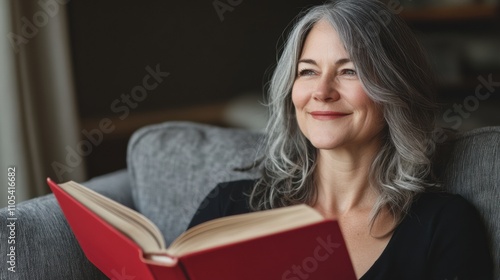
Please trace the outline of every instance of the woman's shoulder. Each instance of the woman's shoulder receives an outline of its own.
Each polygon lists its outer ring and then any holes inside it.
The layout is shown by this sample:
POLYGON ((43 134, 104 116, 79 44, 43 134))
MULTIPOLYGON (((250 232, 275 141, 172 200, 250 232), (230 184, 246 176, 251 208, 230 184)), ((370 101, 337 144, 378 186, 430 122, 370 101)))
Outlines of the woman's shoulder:
POLYGON ((471 275, 491 275, 491 261, 486 240, 486 232, 479 215, 475 208, 470 202, 460 195, 441 191, 427 191, 416 196, 407 214, 403 220, 397 227, 379 265, 400 276, 409 273, 422 276, 417 279, 491 279, 487 276, 475 278, 471 275), (412 251, 413 262, 407 262, 407 253, 412 251), (389 267, 396 267, 394 270, 389 267))
POLYGON ((466 199, 461 195, 439 190, 431 190, 418 194, 415 198, 409 214, 430 215, 434 216, 439 213, 444 214, 455 214, 467 212, 475 213, 476 211, 475 207, 466 199))
POLYGON ((421 253, 428 261, 427 265, 431 274, 437 279, 491 279, 491 260, 488 247, 486 230, 479 213, 473 204, 460 195, 439 191, 428 191, 417 196, 408 215, 403 222, 400 234, 402 242, 409 244, 418 244, 417 247, 425 248, 421 253))
POLYGON ((427 191, 416 196, 414 201, 403 222, 407 224, 405 228, 411 228, 411 230, 422 229, 433 236, 438 235, 446 236, 448 234, 459 231, 484 231, 481 218, 475 206, 461 195, 442 191, 427 191))

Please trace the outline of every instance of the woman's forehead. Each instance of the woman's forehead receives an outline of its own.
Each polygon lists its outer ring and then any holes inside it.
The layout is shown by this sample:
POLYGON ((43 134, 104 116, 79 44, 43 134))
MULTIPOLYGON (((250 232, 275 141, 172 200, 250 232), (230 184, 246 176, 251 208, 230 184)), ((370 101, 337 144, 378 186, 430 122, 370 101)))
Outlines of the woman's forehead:
POLYGON ((301 52, 301 58, 314 59, 323 59, 336 61, 343 58, 349 58, 349 56, 342 41, 339 36, 338 33, 328 21, 323 19, 315 23, 306 37, 301 52))

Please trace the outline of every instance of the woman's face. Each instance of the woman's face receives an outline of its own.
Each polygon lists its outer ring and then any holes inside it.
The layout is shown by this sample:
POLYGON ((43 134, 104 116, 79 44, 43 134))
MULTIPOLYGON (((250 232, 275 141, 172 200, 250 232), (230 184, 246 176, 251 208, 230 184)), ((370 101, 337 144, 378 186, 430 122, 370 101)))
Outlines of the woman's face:
POLYGON ((313 26, 306 39, 297 66, 297 76, 292 89, 292 100, 295 108, 298 124, 302 132, 316 148, 330 150, 340 148, 358 148, 362 145, 378 142, 378 138, 385 124, 381 110, 366 94, 358 77, 355 68, 342 44, 336 31, 327 21, 321 20, 313 26))

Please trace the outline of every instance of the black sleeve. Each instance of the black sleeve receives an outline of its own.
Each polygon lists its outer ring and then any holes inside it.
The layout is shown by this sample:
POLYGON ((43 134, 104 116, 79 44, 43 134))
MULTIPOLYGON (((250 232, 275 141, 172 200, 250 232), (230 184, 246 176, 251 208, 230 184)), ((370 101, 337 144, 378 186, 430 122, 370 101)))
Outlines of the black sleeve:
POLYGON ((429 259, 431 267, 429 279, 458 279, 462 280, 475 279, 492 279, 492 261, 486 239, 485 229, 479 215, 474 207, 461 196, 454 196, 446 205, 442 210, 440 222, 436 226, 436 230, 432 238, 429 259))
POLYGON ((248 195, 255 182, 254 180, 241 180, 237 181, 227 182, 218 184, 204 199, 201 203, 191 221, 189 224, 188 229, 192 227, 207 221, 227 216, 246 213, 250 212, 250 208, 248 202, 248 195))

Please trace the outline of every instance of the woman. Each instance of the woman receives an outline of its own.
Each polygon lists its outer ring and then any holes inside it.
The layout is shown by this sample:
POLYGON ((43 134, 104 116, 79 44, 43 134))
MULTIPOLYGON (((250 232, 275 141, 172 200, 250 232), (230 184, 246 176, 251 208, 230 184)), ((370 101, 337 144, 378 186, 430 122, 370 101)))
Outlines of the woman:
POLYGON ((435 191, 439 187, 431 175, 431 161, 436 147, 432 137, 436 115, 432 78, 421 48, 407 26, 382 3, 370 0, 337 1, 310 9, 296 24, 290 34, 271 81, 269 91, 270 120, 268 125, 261 179, 255 181, 249 180, 220 184, 208 196, 189 226, 219 217, 304 203, 310 205, 326 217, 338 220, 344 236, 357 278, 365 279, 491 279, 491 264, 483 227, 474 208, 460 196, 435 191))

